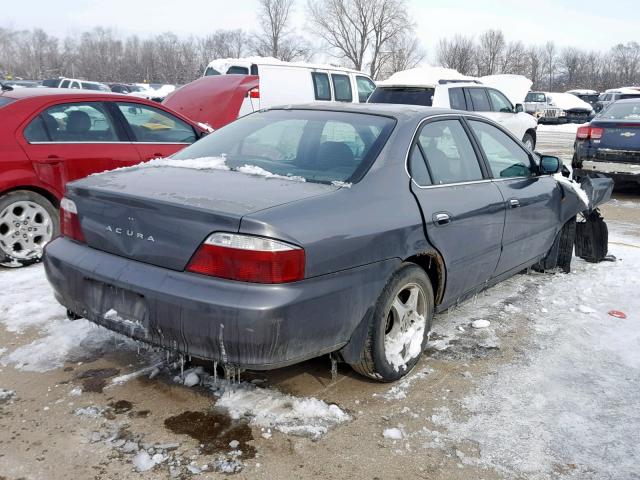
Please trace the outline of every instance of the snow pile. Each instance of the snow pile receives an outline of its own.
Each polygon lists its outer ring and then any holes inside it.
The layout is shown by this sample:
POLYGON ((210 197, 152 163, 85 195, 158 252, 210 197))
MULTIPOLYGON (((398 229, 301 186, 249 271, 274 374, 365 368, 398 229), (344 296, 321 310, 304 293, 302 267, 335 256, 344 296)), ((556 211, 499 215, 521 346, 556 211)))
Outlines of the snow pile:
POLYGON ((530 79, 520 75, 503 74, 480 77, 480 80, 483 84, 497 89, 504 93, 513 104, 523 103, 533 83, 530 79))
POLYGON ((429 368, 425 368, 413 374, 404 377, 400 380, 394 383, 392 387, 388 389, 388 391, 382 394, 373 394, 374 397, 380 396, 388 401, 394 401, 403 399, 407 397, 407 392, 413 383, 417 380, 425 378, 428 374, 432 372, 433 370, 429 368))
POLYGON ((0 404, 4 403, 10 400, 15 397, 15 392, 11 390, 3 389, 5 388, 0 388, 0 404))
POLYGON ((261 176, 267 178, 272 178, 283 179, 302 182, 306 182, 306 179, 304 177, 289 175, 285 176, 272 173, 260 167, 252 165, 245 165, 236 169, 238 172, 251 175, 261 176))
MULTIPOLYGON (((513 297, 511 301, 521 310, 513 313, 519 323, 529 325, 534 331, 528 339, 531 344, 518 349, 522 356, 514 362, 501 367, 479 385, 477 391, 463 401, 465 414, 458 420, 446 408, 430 418, 438 427, 444 427, 443 438, 456 443, 471 441, 480 447, 480 458, 466 457, 464 461, 495 469, 505 477, 538 480, 553 478, 634 478, 637 473, 637 459, 640 401, 637 390, 637 380, 640 376, 640 297, 630 294, 637 283, 637 272, 640 268, 640 249, 618 245, 617 240, 637 244, 637 240, 612 236, 611 252, 623 261, 590 264, 575 258, 571 274, 521 276, 509 281, 521 283, 529 293, 513 297), (623 311, 629 316, 625 321, 607 315, 611 308, 623 311)), ((489 308, 491 303, 481 300, 476 308, 489 308)))
POLYGON ((396 72, 387 79, 376 83, 380 87, 407 86, 433 87, 439 84, 440 80, 464 80, 473 81, 477 78, 464 75, 456 70, 442 67, 426 66, 396 72))
POLYGON ((395 335, 387 335, 385 338, 385 353, 386 359, 395 371, 405 370, 408 362, 415 358, 421 353, 426 321, 424 317, 420 315, 404 332, 400 331, 395 335))
POLYGON ((216 156, 214 157, 204 157, 189 159, 158 158, 130 167, 124 167, 124 169, 133 169, 155 167, 168 167, 183 168, 201 170, 231 170, 226 164, 226 156, 216 156))
POLYGON ((404 436, 404 435, 403 431, 399 428, 388 428, 383 431, 383 437, 387 439, 396 440, 401 440, 404 436))
POLYGON ((135 468, 139 472, 143 472, 147 471, 151 469, 157 465, 165 461, 167 459, 161 454, 154 454, 152 457, 147 451, 141 450, 138 454, 134 456, 132 462, 135 468))
POLYGON ((545 92, 547 96, 549 102, 551 106, 555 106, 564 110, 568 110, 576 108, 583 109, 591 111, 593 109, 590 104, 582 100, 578 97, 574 95, 566 93, 559 93, 553 92, 549 93, 545 92))
POLYGON ((217 400, 216 406, 226 408, 233 419, 237 419, 244 416, 251 418, 250 424, 261 428, 273 428, 283 433, 287 434, 317 438, 326 433, 330 428, 348 421, 352 418, 337 406, 314 398, 299 398, 279 392, 275 390, 260 388, 248 383, 242 383, 233 389, 227 389, 223 395, 217 400))

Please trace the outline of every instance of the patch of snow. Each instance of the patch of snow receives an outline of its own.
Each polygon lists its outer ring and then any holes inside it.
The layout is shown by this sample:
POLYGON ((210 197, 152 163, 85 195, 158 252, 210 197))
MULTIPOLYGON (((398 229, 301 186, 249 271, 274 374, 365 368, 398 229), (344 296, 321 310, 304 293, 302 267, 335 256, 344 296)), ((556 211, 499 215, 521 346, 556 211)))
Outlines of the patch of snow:
POLYGON ((301 182, 306 182, 306 179, 304 177, 289 175, 286 176, 282 175, 275 174, 255 165, 245 165, 236 169, 238 172, 251 175, 260 176, 267 178, 271 178, 282 179, 301 182))
POLYGON ((537 130, 539 132, 548 132, 565 133, 569 133, 575 135, 577 132, 578 128, 586 124, 567 123, 565 124, 539 124, 537 130))
POLYGON ((428 66, 423 66, 394 73, 388 79, 377 82, 377 85, 382 87, 403 86, 410 86, 433 87, 439 84, 439 80, 464 80, 473 81, 477 78, 464 75, 456 70, 442 67, 428 66))
POLYGON ((432 372, 433 370, 429 368, 425 368, 415 373, 409 375, 394 383, 392 387, 382 394, 373 394, 374 397, 380 396, 381 397, 388 401, 394 401, 406 398, 408 390, 415 381, 425 378, 428 374, 432 372))
POLYGON ((226 156, 216 156, 214 157, 204 157, 189 159, 158 158, 130 167, 123 167, 126 168, 134 169, 143 168, 168 167, 183 168, 201 170, 231 170, 226 164, 226 156))
POLYGON ((401 440, 404 436, 403 431, 399 428, 394 428, 396 427, 392 428, 388 428, 383 431, 383 437, 388 439, 397 440, 401 440))
POLYGON ((150 470, 158 464, 162 462, 165 458, 161 455, 150 456, 148 452, 143 450, 133 457, 132 462, 135 468, 139 472, 144 472, 150 470))
POLYGON ((422 351, 422 344, 424 337, 424 333, 426 322, 424 316, 419 316, 410 326, 406 331, 400 332, 394 336, 385 336, 385 355, 386 359, 395 371, 405 370, 408 362, 417 357, 422 351))
POLYGON ((82 393, 82 388, 78 387, 74 387, 69 393, 69 396, 80 396, 82 393))
POLYGON ((589 110, 593 110, 592 106, 588 103, 582 100, 578 97, 574 95, 567 93, 545 92, 549 101, 550 105, 566 110, 575 108, 579 108, 589 110))
POLYGON ((479 329, 486 328, 490 326, 490 321, 482 319, 472 321, 471 326, 474 328, 479 329))
POLYGON ((183 384, 187 387, 192 387, 198 385, 200 382, 200 378, 198 374, 194 372, 189 372, 187 375, 186 373, 183 384))
POLYGON ((341 188, 350 188, 352 187, 352 183, 340 181, 333 181, 330 183, 334 186, 341 188))
POLYGON ((217 401, 216 406, 226 408, 232 418, 237 419, 244 416, 251 418, 250 424, 261 428, 274 428, 282 433, 317 438, 326 433, 330 428, 348 421, 352 418, 337 406, 315 398, 301 398, 279 392, 275 390, 256 387, 252 384, 243 382, 232 389, 227 389, 217 401))
POLYGON ((73 413, 77 416, 92 418, 98 418, 103 416, 104 412, 102 408, 94 406, 90 406, 88 407, 84 407, 76 409, 73 413))
POLYGON ((15 397, 15 391, 10 390, 2 388, 0 388, 0 403, 5 402, 15 397))
POLYGON ((240 443, 236 440, 231 440, 233 441, 229 442, 229 446, 230 448, 236 450, 240 443))
POLYGON ((117 377, 112 378, 110 385, 105 388, 108 388, 115 385, 119 385, 127 382, 133 379, 150 374, 154 372, 166 363, 162 360, 161 362, 157 362, 152 365, 145 367, 130 373, 121 375, 117 377))

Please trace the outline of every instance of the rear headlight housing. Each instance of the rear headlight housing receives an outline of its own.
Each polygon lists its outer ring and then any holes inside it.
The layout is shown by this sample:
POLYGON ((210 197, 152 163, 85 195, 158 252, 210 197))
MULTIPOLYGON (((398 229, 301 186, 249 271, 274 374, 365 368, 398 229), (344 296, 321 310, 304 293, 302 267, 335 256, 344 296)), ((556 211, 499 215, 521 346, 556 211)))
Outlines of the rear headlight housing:
POLYGON ((260 91, 259 87, 255 87, 250 90, 249 91, 249 97, 255 99, 260 99, 260 91))
POLYGON ((200 246, 185 269, 190 272, 226 279, 253 283, 274 284, 294 282, 304 279, 305 263, 305 253, 303 249, 294 245, 274 239, 240 234, 218 232, 209 236, 200 246))
POLYGON ((71 200, 65 197, 60 201, 60 231, 62 236, 70 238, 76 241, 84 243, 85 242, 85 238, 81 228, 76 204, 71 200))

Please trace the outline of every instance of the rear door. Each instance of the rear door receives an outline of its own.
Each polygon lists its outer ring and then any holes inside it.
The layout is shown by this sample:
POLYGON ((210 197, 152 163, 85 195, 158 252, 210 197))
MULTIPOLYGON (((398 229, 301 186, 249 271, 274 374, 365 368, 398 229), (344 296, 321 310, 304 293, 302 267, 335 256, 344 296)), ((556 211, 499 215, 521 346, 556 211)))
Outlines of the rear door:
POLYGON ((481 286, 491 277, 499 261, 505 216, 505 204, 499 189, 490 179, 469 137, 464 123, 457 117, 445 117, 441 119, 427 120, 418 132, 410 153, 409 170, 412 177, 411 188, 421 208, 426 226, 426 233, 429 240, 443 257, 447 271, 444 304, 451 305, 466 294, 481 286))
POLYGON ((168 156, 195 142, 198 137, 193 127, 179 118, 161 109, 140 103, 128 102, 114 102, 114 115, 120 116, 142 161, 168 156))
POLYGON ((74 102, 57 104, 44 109, 28 121, 23 131, 18 134, 19 139, 33 163, 35 170, 42 181, 58 188, 63 188, 64 184, 70 181, 85 177, 91 174, 139 163, 140 157, 120 126, 111 116, 107 107, 103 102, 74 102))
POLYGON ((502 252, 495 276, 519 268, 531 260, 544 254, 549 250, 559 228, 559 209, 561 193, 556 181, 551 175, 539 175, 530 153, 510 136, 496 126, 478 119, 468 119, 468 123, 475 135, 494 179, 493 182, 501 192, 505 202, 506 216, 504 233, 502 243, 502 252))

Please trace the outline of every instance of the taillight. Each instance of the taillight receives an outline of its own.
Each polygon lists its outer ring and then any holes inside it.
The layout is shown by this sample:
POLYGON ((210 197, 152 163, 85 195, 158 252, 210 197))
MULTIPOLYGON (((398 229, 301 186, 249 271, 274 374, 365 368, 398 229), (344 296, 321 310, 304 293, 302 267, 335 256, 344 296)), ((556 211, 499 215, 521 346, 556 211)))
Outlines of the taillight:
POLYGON ((604 131, 604 129, 603 128, 595 127, 591 127, 590 130, 590 135, 591 139, 601 139, 603 135, 604 131))
POLYGON ((260 91, 259 87, 255 87, 249 91, 249 97, 255 99, 260 99, 260 91))
POLYGON ((576 136, 577 139, 587 139, 589 138, 590 128, 589 126, 582 126, 578 128, 576 136))
POLYGON ((600 127, 582 126, 578 128, 576 135, 576 139, 586 140, 590 138, 598 140, 602 138, 604 131, 604 129, 600 127))
POLYGON ((187 266, 186 271, 227 279, 255 283, 275 284, 299 281, 304 278, 305 260, 305 253, 302 248, 279 241, 266 238, 227 233, 214 233, 208 237, 198 249, 187 266))
POLYGON ((61 235, 70 238, 79 242, 85 242, 85 238, 81 228, 76 205, 74 202, 65 197, 60 201, 60 227, 61 235))

